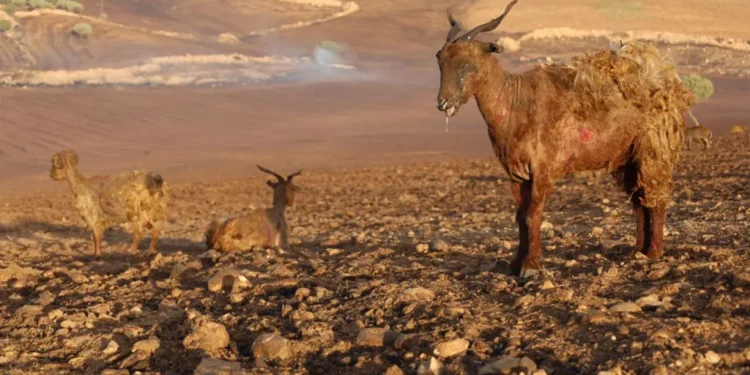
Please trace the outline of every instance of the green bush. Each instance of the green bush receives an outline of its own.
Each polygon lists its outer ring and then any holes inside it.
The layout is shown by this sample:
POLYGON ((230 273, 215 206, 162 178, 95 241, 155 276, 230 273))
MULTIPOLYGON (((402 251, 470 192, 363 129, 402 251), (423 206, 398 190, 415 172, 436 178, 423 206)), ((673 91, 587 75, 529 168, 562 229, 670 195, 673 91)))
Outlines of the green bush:
POLYGON ((711 80, 700 75, 695 73, 682 77, 683 84, 692 91, 693 91, 696 97, 697 104, 706 100, 712 96, 714 92, 714 88, 713 84, 711 80))
POLYGON ((53 9, 54 7, 55 6, 51 3, 45 0, 29 0, 29 6, 33 9, 53 9))
POLYGON ((84 8, 82 4, 76 1, 68 0, 59 0, 56 5, 56 9, 61 9, 69 12, 80 13, 84 10, 84 8))
POLYGON ((16 10, 16 6, 11 3, 4 6, 4 10, 7 15, 12 16, 15 14, 16 10))
POLYGON ((87 23, 76 23, 72 28, 71 30, 72 34, 78 37, 83 38, 87 38, 93 31, 93 29, 91 25, 87 23))
POLYGON ((10 2, 10 0, 0 0, 0 4, 3 5, 9 4, 10 2))
POLYGON ((0 22, 0 32, 3 32, 11 28, 11 24, 10 21, 3 19, 1 19, 0 22))
POLYGON ((27 1, 25 0, 11 0, 10 3, 10 4, 16 6, 14 7, 22 8, 26 6, 27 5, 27 1))
MULTIPOLYGON (((682 81, 685 86, 694 93, 696 100, 696 104, 704 101, 711 97, 714 93, 714 87, 711 80, 698 74, 693 73, 682 77, 682 81)), ((699 121, 693 114, 691 110, 688 110, 688 115, 692 118, 696 125, 700 125, 699 121)))

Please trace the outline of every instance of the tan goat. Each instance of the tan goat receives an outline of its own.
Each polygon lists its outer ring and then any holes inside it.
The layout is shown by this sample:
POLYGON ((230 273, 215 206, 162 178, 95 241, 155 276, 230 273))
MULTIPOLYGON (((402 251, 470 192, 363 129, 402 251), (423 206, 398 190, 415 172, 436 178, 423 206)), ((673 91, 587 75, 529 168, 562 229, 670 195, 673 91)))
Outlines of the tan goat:
POLYGON ((259 170, 277 177, 277 182, 267 181, 267 183, 274 191, 272 208, 254 210, 244 215, 233 217, 225 220, 217 219, 211 222, 206 232, 206 244, 208 249, 213 249, 218 251, 227 252, 238 250, 248 250, 258 247, 288 247, 289 228, 286 218, 286 207, 293 207, 295 195, 299 188, 292 183, 293 177, 301 174, 301 170, 288 176, 286 179, 280 175, 258 165, 259 170))
POLYGON ((732 134, 743 134, 747 132, 748 128, 748 126, 745 126, 735 125, 731 127, 730 132, 732 134))
POLYGON ((712 137, 712 133, 710 129, 703 125, 698 125, 696 126, 687 128, 685 132, 685 139, 686 145, 688 150, 691 150, 693 141, 699 141, 703 143, 704 147, 703 149, 706 150, 710 147, 710 141, 712 137))
POLYGON ((96 176, 89 178, 83 175, 77 168, 79 159, 75 151, 65 150, 54 155, 51 160, 52 164, 50 176, 53 180, 67 180, 76 198, 76 203, 82 217, 92 232, 95 256, 100 256, 103 232, 112 225, 127 222, 132 223, 134 232, 132 249, 137 252, 144 225, 151 230, 151 241, 148 254, 156 253, 157 240, 161 226, 166 216, 166 205, 167 185, 159 174, 135 170, 109 176, 96 176))

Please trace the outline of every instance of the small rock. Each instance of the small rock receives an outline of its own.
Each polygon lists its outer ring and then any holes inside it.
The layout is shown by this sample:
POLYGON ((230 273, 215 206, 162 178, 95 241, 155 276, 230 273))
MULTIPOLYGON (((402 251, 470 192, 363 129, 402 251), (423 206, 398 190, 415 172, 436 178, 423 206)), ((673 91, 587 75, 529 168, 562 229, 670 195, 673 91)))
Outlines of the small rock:
POLYGON ((509 374, 513 371, 513 369, 519 366, 519 360, 511 356, 504 356, 491 361, 488 363, 479 370, 479 375, 509 374))
POLYGON ((232 362, 218 359, 208 358, 203 358, 195 370, 194 375, 244 375, 246 373, 238 362, 232 362))
POLYGON ((129 371, 125 369, 106 369, 101 372, 101 375, 130 375, 129 371))
POLYGON ((624 302, 616 304, 608 309, 612 312, 619 313, 633 313, 642 311, 641 307, 637 304, 632 302, 624 302))
POLYGON ((750 286, 750 272, 746 272, 734 275, 732 282, 733 287, 738 288, 744 288, 750 286))
POLYGON ((430 357, 418 367, 417 372, 418 375, 440 375, 443 367, 442 363, 437 359, 433 357, 430 357))
POLYGON ((404 372, 396 365, 392 365, 394 366, 389 367, 384 374, 385 375, 404 375, 404 372))
POLYGON ((132 352, 142 352, 148 354, 152 354, 159 349, 160 345, 160 340, 155 337, 151 337, 146 340, 142 340, 135 343, 132 348, 132 352))
POLYGON ((704 356, 706 360, 709 364, 716 364, 720 362, 721 361, 721 357, 716 353, 712 351, 707 351, 704 356))
POLYGON ((542 284, 540 288, 542 290, 546 290, 554 288, 555 286, 553 282, 549 280, 545 280, 542 284))
POLYGON ((444 240, 440 239, 433 239, 430 244, 430 249, 433 251, 444 252, 449 250, 449 246, 444 240))
POLYGON ((660 302, 658 295, 654 294, 651 294, 640 298, 635 302, 638 306, 643 307, 657 307, 662 306, 662 302, 660 302))
POLYGON ((273 333, 259 335, 253 343, 251 349, 253 354, 256 359, 271 360, 277 359, 280 360, 285 360, 291 358, 293 354, 288 340, 277 334, 273 333))
POLYGON ((103 354, 107 355, 111 355, 117 353, 119 349, 119 346, 116 341, 112 340, 111 340, 103 351, 103 354))
POLYGON ((192 333, 185 337, 183 344, 186 349, 200 349, 210 353, 214 353, 226 347, 230 344, 230 337, 225 327, 221 324, 213 322, 205 322, 194 329, 192 333))
POLYGON ((64 312, 63 311, 59 309, 54 309, 56 310, 52 310, 47 314, 50 320, 55 320, 64 316, 64 312))
POLYGON ((417 287, 413 288, 410 288, 404 291, 404 295, 408 300, 413 301, 430 301, 435 298, 435 294, 433 291, 426 289, 422 287, 417 287))
POLYGON ((449 341, 436 344, 434 348, 433 354, 439 357, 446 358, 451 357, 465 353, 469 346, 469 341, 464 339, 455 339, 449 341))
POLYGON ((399 334, 394 343, 393 342, 393 346, 398 349, 412 349, 417 347, 421 344, 421 339, 418 335, 414 334, 399 334))
POLYGON ((212 292, 217 292, 224 290, 236 291, 241 287, 246 287, 250 285, 250 281, 237 270, 229 269, 225 270, 222 270, 213 275, 208 282, 208 289, 212 292))
POLYGON ((661 328, 652 334, 651 337, 653 339, 661 338, 662 339, 669 339, 672 337, 672 333, 666 328, 661 328))
POLYGON ((421 243, 416 246, 416 251, 419 253, 427 253, 429 250, 429 245, 427 244, 421 243))
POLYGON ((546 231, 554 229, 554 225, 549 222, 545 221, 543 221, 540 228, 542 231, 546 231))
POLYGON ((604 233, 604 229, 600 227, 597 226, 593 228, 590 235, 596 237, 601 235, 604 233))
POLYGON ((323 287, 315 287, 314 289, 316 300, 320 301, 331 296, 331 292, 327 289, 323 287))
POLYGON ((394 344, 399 335, 395 332, 384 328, 363 328, 358 334, 356 340, 356 345, 363 346, 380 347, 386 345, 394 344))
POLYGON ((606 321, 607 317, 606 314, 600 311, 592 311, 586 316, 586 320, 590 323, 600 323, 606 321))
POLYGON ((308 288, 299 288, 295 293, 295 298, 300 301, 301 301, 310 296, 312 291, 308 288))

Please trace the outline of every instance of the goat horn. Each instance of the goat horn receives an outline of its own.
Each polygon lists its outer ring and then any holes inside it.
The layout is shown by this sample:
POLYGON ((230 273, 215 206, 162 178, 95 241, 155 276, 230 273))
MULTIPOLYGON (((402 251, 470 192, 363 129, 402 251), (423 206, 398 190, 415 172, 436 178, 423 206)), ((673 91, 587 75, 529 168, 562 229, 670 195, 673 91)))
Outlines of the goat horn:
POLYGON ((300 175, 302 172, 302 170, 300 170, 292 174, 288 175, 287 180, 287 181, 291 181, 293 177, 300 175))
POLYGON ((474 37, 480 33, 487 32, 491 31, 497 28, 502 21, 512 8, 519 0, 512 0, 508 5, 502 15, 484 24, 480 25, 476 27, 457 39, 457 41, 471 41, 474 37))
POLYGON ((451 26, 451 28, 447 35, 446 42, 448 43, 452 42, 456 35, 460 32, 462 28, 460 23, 454 19, 451 13, 447 12, 448 19, 451 26))
POLYGON ((259 165, 256 165, 260 170, 264 172, 272 175, 276 177, 280 182, 284 182, 285 181, 283 177, 280 175, 274 172, 259 165))

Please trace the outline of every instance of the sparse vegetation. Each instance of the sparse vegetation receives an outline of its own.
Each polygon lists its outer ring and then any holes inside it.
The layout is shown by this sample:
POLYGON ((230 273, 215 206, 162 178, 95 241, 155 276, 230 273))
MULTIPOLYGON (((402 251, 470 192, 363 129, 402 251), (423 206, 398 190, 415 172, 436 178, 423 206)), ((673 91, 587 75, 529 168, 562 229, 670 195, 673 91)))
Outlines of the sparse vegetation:
POLYGON ((83 5, 80 3, 76 1, 68 0, 59 0, 56 5, 56 8, 70 12, 77 13, 81 13, 84 9, 83 5))
POLYGON ((54 9, 55 5, 45 0, 29 0, 28 4, 30 8, 35 9, 54 9))
MULTIPOLYGON (((714 94, 714 87, 711 80, 698 74, 693 73, 682 77, 683 84, 693 92, 696 98, 696 104, 706 101, 714 94)), ((687 114, 692 118, 696 125, 701 125, 694 115, 690 109, 687 114)))
POLYGON ((87 38, 93 31, 93 29, 91 25, 87 23, 76 23, 72 28, 71 30, 72 34, 78 37, 83 38, 87 38))
POLYGON ((16 7, 22 7, 20 8, 27 6, 27 4, 26 0, 10 0, 10 4, 15 6, 16 7))
POLYGON ((9 3, 5 5, 4 8, 5 13, 12 17, 15 13, 16 11, 16 7, 14 4, 10 3, 9 3))
POLYGON ((11 28, 11 24, 10 21, 4 19, 0 19, 0 32, 3 32, 11 28))

